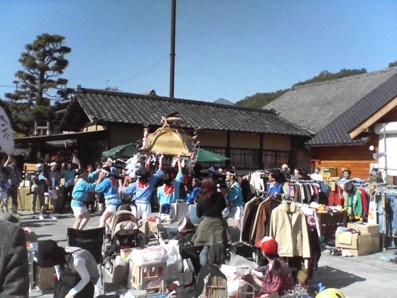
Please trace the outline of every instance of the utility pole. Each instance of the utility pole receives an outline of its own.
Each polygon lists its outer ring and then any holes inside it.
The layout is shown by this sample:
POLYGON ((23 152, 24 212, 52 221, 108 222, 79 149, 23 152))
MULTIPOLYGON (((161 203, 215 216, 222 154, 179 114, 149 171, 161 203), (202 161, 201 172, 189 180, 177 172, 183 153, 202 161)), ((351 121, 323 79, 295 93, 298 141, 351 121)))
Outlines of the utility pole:
POLYGON ((386 149, 387 141, 386 124, 387 123, 383 123, 383 132, 384 146, 384 150, 385 156, 384 154, 385 169, 384 167, 385 175, 385 182, 388 183, 388 173, 387 156, 387 147, 386 149))
POLYGON ((175 67, 175 41, 176 21, 176 0, 170 0, 172 1, 171 14, 171 41, 170 62, 170 89, 169 96, 170 98, 174 98, 174 87, 175 67))

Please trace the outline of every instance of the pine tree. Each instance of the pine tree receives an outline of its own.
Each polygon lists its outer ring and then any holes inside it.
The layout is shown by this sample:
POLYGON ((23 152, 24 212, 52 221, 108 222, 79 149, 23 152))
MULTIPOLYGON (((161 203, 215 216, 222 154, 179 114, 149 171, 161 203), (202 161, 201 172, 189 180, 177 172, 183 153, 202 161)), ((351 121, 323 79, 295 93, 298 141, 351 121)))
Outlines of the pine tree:
POLYGON ((48 121, 53 121, 55 118, 55 104, 60 105, 68 100, 71 90, 67 88, 68 79, 60 78, 69 62, 64 57, 71 52, 71 48, 64 46, 65 37, 58 35, 52 35, 45 33, 37 36, 33 43, 25 46, 26 51, 22 53, 21 58, 19 59, 24 69, 17 72, 15 75, 17 80, 13 82, 17 85, 17 90, 13 93, 7 93, 6 96, 10 101, 9 107, 14 130, 26 134, 32 131, 34 121, 41 125, 48 121))

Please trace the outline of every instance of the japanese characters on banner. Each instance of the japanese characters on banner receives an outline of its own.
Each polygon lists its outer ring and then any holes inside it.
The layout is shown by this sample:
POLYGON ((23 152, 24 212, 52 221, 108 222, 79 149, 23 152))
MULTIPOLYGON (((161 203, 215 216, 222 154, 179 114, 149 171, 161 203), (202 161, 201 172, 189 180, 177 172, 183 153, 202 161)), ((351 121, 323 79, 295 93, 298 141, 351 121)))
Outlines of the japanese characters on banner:
POLYGON ((11 126, 10 121, 8 117, 3 108, 0 107, 0 146, 3 151, 8 155, 11 155, 14 149, 14 140, 11 126))

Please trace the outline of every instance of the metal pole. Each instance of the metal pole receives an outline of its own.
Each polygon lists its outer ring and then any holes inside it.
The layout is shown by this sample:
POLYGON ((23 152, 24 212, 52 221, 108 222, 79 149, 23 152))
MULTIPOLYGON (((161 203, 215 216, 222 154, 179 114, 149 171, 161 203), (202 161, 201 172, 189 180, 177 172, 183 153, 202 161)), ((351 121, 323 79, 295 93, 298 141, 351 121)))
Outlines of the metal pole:
POLYGON ((170 62, 170 88, 169 97, 172 98, 174 97, 174 87, 175 67, 175 43, 176 13, 176 0, 172 0, 171 15, 171 41, 170 62))
POLYGON ((384 145, 384 150, 385 156, 384 154, 385 162, 385 182, 388 183, 388 175, 387 158, 387 153, 386 142, 387 144, 386 139, 386 123, 383 123, 383 129, 384 145))
MULTIPOLYGON (((386 251, 387 247, 386 240, 387 227, 386 229, 387 224, 387 220, 386 215, 387 217, 386 210, 386 199, 382 197, 383 216, 383 251, 386 251)), ((383 123, 383 130, 384 146, 384 150, 385 156, 384 154, 385 162, 385 181, 387 185, 388 183, 388 177, 387 158, 387 152, 386 143, 387 145, 386 138, 386 123, 383 123)))

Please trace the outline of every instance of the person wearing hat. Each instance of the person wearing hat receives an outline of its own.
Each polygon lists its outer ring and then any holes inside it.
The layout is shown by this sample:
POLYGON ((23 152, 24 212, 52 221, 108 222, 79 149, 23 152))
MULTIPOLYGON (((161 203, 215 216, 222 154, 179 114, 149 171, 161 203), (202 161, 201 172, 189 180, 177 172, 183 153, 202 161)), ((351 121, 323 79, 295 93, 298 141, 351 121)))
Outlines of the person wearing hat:
POLYGON ((77 174, 78 180, 73 190, 72 195, 73 198, 71 202, 71 207, 73 211, 75 218, 75 222, 72 228, 82 230, 85 226, 91 217, 89 212, 86 206, 86 202, 88 202, 89 198, 89 193, 95 191, 96 183, 89 183, 89 176, 88 172, 81 168, 77 174))
POLYGON ((244 203, 242 193, 242 189, 237 181, 237 175, 234 170, 229 170, 226 174, 227 193, 226 198, 228 204, 229 210, 229 216, 234 218, 235 224, 238 229, 241 230, 241 219, 243 212, 243 207, 244 203))
POLYGON ((253 271, 252 274, 255 282, 261 286, 259 297, 273 297, 273 295, 284 295, 288 291, 293 289, 295 285, 293 277, 287 265, 283 259, 278 256, 278 243, 273 237, 265 236, 262 240, 258 240, 256 244, 268 262, 266 266, 257 268, 255 272, 259 272, 263 275, 259 278, 253 271))
POLYGON ((128 195, 132 196, 133 201, 134 200, 137 207, 136 219, 148 219, 151 215, 151 210, 150 199, 154 190, 154 187, 164 174, 162 170, 163 166, 163 160, 164 156, 162 154, 159 158, 159 165, 158 169, 153 176, 150 176, 150 173, 148 169, 144 168, 139 169, 138 174, 138 180, 130 185, 124 185, 122 189, 122 193, 128 195))
POLYGON ((0 248, 0 297, 29 297, 29 274, 28 257, 25 239, 25 232, 16 224, 6 220, 0 219, 0 233, 1 237, 0 248))
POLYGON ((95 189, 96 193, 103 192, 106 204, 106 208, 101 216, 100 220, 99 227, 105 227, 105 225, 110 226, 110 220, 115 213, 117 209, 117 207, 121 205, 122 201, 119 195, 119 189, 121 180, 118 177, 118 172, 116 168, 103 167, 99 175, 95 189))
POLYGON ((37 252, 35 254, 34 259, 39 267, 55 267, 56 272, 59 282, 56 286, 54 296, 69 298, 76 297, 82 297, 87 298, 94 297, 95 289, 94 287, 99 278, 97 263, 93 255, 88 251, 79 247, 61 247, 53 240, 43 240, 38 242, 37 252), (70 289, 66 289, 68 293, 60 293, 61 289, 65 291, 58 285, 62 283, 63 275, 66 273, 72 274, 78 277, 76 284, 70 285, 70 289))
POLYGON ((343 194, 345 204, 345 208, 349 219, 354 220, 358 220, 362 218, 363 218, 364 214, 363 209, 362 196, 360 190, 357 189, 352 181, 349 181, 344 184, 343 191, 344 189, 343 194))

